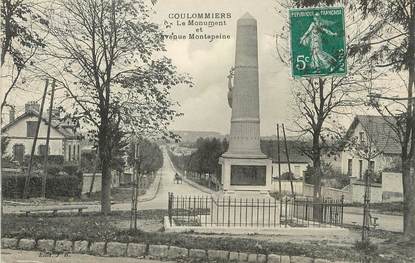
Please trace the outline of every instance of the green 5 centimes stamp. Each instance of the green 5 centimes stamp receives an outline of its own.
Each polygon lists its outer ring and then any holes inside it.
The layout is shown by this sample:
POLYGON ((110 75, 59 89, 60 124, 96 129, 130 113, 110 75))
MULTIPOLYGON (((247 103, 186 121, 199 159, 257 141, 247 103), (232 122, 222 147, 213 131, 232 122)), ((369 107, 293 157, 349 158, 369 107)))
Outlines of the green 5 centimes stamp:
POLYGON ((346 47, 345 32, 344 11, 344 7, 323 7, 319 8, 311 8, 289 9, 290 27, 291 60, 292 74, 293 78, 330 76, 347 74, 346 47))

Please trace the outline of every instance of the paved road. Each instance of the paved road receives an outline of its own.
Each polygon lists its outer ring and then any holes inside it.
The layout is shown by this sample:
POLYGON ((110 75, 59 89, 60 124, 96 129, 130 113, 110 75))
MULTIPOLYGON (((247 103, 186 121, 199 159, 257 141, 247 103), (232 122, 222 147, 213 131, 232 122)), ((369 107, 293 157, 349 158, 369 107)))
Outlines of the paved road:
POLYGON ((195 187, 194 187, 186 183, 184 180, 182 184, 175 184, 174 181, 175 170, 168 155, 166 150, 163 150, 164 164, 162 170, 162 175, 159 190, 156 196, 153 200, 147 202, 139 203, 139 209, 168 209, 168 193, 172 192, 176 195, 207 195, 195 187))
MULTIPOLYGON (((139 202, 139 210, 154 209, 167 209, 168 203, 168 193, 173 192, 177 195, 205 195, 207 194, 198 189, 186 183, 184 180, 182 184, 174 184, 174 179, 175 171, 170 159, 167 153, 167 149, 163 149, 163 156, 164 160, 162 169, 160 169, 161 177, 160 186, 158 191, 154 199, 147 201, 139 202)), ((37 207, 39 206, 4 206, 3 211, 5 214, 10 213, 19 213, 21 209, 28 209, 37 207)), ((125 203, 112 204, 112 211, 121 210, 131 210, 131 205, 130 201, 125 203)), ((94 204, 90 204, 86 205, 81 203, 76 205, 84 205, 89 207, 85 211, 100 211, 100 206, 98 203, 94 204)), ((56 205, 51 205, 51 207, 56 207, 56 205)), ((42 206, 46 208, 48 206, 42 206)))
MULTIPOLYGON (((378 217, 377 223, 379 224, 378 228, 389 231, 398 232, 403 232, 403 217, 398 215, 388 215, 371 212, 372 217, 378 217)), ((363 219, 363 208, 353 207, 344 207, 344 223, 349 224, 353 224, 362 225, 363 219)))
POLYGON ((1 262, 4 263, 75 263, 73 262, 80 263, 116 263, 120 262, 127 263, 162 263, 160 262, 169 263, 173 263, 173 261, 162 261, 143 259, 128 258, 106 257, 99 257, 87 255, 75 254, 71 254, 67 257, 60 256, 46 257, 40 257, 39 251, 23 251, 19 250, 1 249, 1 262))

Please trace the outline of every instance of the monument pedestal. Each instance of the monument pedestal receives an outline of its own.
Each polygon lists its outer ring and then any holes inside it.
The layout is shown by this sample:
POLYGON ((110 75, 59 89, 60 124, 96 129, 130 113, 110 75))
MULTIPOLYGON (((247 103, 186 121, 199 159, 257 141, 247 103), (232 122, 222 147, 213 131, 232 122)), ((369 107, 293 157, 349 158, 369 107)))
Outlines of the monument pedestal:
POLYGON ((225 194, 231 194, 237 192, 259 194, 262 192, 267 193, 271 190, 272 168, 272 161, 265 155, 261 152, 260 141, 259 81, 258 60, 257 21, 248 12, 237 21, 237 26, 235 56, 235 66, 228 77, 228 86, 229 90, 228 101, 232 109, 231 126, 229 140, 229 147, 227 152, 223 154, 219 161, 222 168, 222 186, 225 194))
POLYGON ((222 181, 223 191, 230 194, 235 191, 241 192, 260 193, 268 194, 272 186, 272 160, 265 158, 259 158, 255 159, 249 158, 232 158, 223 156, 219 159, 222 169, 222 181))

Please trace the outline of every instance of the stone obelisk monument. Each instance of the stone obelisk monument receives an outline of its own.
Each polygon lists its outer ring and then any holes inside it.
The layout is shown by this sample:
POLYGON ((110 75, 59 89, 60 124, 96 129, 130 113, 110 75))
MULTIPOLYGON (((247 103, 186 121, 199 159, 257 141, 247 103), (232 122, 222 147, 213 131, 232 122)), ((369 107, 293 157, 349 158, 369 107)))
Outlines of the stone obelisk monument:
POLYGON ((258 46, 257 33, 257 21, 248 12, 237 21, 237 27, 235 57, 235 66, 231 71, 228 82, 229 88, 228 100, 232 110, 231 127, 228 151, 221 156, 220 163, 222 166, 222 183, 224 191, 269 191, 271 184, 271 171, 272 161, 265 156, 261 151, 260 146, 260 123, 259 100, 258 46))

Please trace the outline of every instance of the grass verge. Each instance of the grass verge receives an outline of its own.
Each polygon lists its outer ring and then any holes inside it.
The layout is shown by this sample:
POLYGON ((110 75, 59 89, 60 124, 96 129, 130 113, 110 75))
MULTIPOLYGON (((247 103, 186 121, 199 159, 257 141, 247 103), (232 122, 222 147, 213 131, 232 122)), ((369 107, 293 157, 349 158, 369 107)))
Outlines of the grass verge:
MULTIPOLYGON (((86 213, 81 216, 69 213, 53 217, 49 215, 41 214, 27 217, 23 215, 3 215, 1 224, 2 237, 27 238, 40 239, 106 241, 131 242, 168 245, 188 248, 205 249, 216 249, 233 251, 250 252, 267 254, 271 253, 294 256, 303 256, 327 259, 331 261, 344 260, 357 262, 367 258, 374 262, 415 262, 415 255, 410 249, 405 253, 401 246, 395 243, 398 236, 393 236, 388 239, 387 245, 380 245, 373 251, 358 250, 353 246, 347 247, 330 245, 324 240, 316 242, 302 243, 278 242, 278 236, 260 240, 254 238, 223 235, 204 235, 188 233, 147 232, 142 230, 133 231, 117 228, 117 222, 129 219, 129 212, 125 211, 114 212, 107 216, 103 216, 98 213, 86 213)), ((139 212, 140 220, 159 221, 167 214, 167 210, 148 210, 139 212)))

